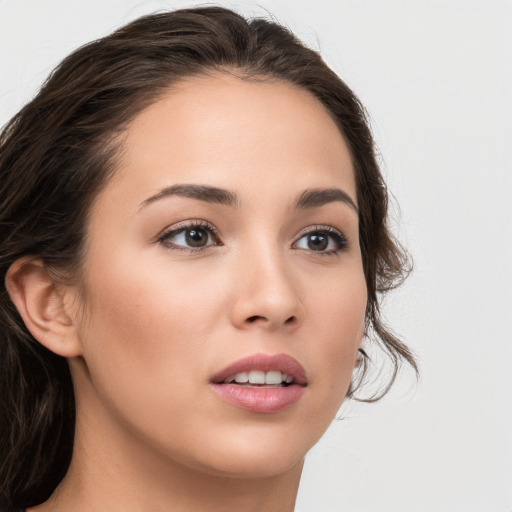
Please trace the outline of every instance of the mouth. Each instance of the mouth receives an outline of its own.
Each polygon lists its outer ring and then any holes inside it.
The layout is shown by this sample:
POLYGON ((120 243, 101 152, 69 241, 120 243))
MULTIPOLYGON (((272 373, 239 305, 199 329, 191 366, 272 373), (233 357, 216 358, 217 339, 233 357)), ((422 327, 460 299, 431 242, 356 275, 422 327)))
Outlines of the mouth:
POLYGON ((256 354, 236 361, 213 376, 211 383, 213 391, 223 400, 237 407, 256 413, 275 413, 283 411, 298 401, 303 394, 307 385, 306 373, 303 367, 297 360, 285 354, 270 355, 256 354))
POLYGON ((306 372, 303 366, 294 358, 286 354, 267 355, 265 354, 255 354, 239 360, 231 364, 213 376, 212 382, 218 384, 232 384, 247 387, 285 387, 293 385, 307 386, 306 372))
POLYGON ((294 383, 294 379, 292 375, 289 375, 278 370, 268 371, 267 372, 259 370, 249 370, 251 371, 237 373, 226 378, 222 383, 225 384, 233 384, 245 387, 259 388, 264 387, 268 388, 285 387, 292 385, 294 383))

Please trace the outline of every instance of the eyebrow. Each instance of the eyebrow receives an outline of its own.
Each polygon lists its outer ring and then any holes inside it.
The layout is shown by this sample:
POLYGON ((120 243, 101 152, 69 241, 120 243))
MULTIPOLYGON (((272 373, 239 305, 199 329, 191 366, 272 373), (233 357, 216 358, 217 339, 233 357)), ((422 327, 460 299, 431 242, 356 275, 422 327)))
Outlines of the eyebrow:
POLYGON ((185 197, 222 205, 234 207, 238 205, 239 201, 236 194, 227 190, 211 186, 190 184, 178 184, 162 189, 161 191, 145 200, 140 204, 141 208, 148 206, 158 200, 172 196, 185 197))
MULTIPOLYGON (((228 190, 206 185, 184 184, 177 184, 163 189, 156 194, 143 201, 139 207, 143 208, 161 199, 174 196, 190 198, 231 207, 237 207, 240 202, 237 194, 228 190)), ((308 189, 301 193, 294 205, 294 209, 307 209, 320 207, 333 202, 341 202, 346 204, 358 214, 358 209, 355 203, 349 195, 341 189, 337 188, 317 188, 313 189, 308 189)))
POLYGON ((333 202, 341 202, 346 204, 350 207, 358 214, 358 208, 350 196, 344 191, 338 188, 319 188, 317 189, 307 189, 300 195, 295 204, 295 209, 307 209, 320 207, 333 202))

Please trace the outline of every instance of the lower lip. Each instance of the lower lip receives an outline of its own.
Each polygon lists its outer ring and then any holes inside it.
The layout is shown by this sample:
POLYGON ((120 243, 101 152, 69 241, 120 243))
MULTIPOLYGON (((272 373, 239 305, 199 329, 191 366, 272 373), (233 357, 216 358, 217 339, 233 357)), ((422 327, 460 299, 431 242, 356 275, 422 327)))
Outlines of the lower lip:
POLYGON ((213 390, 219 397, 237 407, 256 413, 277 413, 283 411, 298 401, 304 393, 305 387, 298 385, 293 385, 273 388, 267 387, 246 387, 234 384, 212 384, 213 390))

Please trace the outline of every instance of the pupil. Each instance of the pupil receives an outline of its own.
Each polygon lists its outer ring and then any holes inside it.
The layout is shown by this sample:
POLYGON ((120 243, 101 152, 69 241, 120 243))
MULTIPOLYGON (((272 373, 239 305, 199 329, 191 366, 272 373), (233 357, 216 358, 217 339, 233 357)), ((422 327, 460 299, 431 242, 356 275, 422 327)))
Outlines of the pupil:
POLYGON ((206 243, 208 238, 207 234, 205 230, 199 229, 191 229, 186 231, 186 240, 188 244, 193 247, 203 247, 206 243))
POLYGON ((317 251, 326 249, 328 245, 328 238, 326 235, 322 234, 313 234, 309 236, 308 242, 308 246, 311 250, 315 250, 317 251))

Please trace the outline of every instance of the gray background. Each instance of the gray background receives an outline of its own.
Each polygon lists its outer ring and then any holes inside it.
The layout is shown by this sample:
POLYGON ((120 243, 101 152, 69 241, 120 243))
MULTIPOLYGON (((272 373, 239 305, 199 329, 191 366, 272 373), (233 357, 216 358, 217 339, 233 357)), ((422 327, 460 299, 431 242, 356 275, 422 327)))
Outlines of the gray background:
MULTIPOLYGON (((267 10, 317 50, 356 92, 369 110, 374 131, 382 156, 384 173, 400 208, 395 207, 396 229, 414 256, 416 270, 407 283, 386 302, 385 313, 397 332, 404 336, 420 360, 422 375, 419 384, 406 370, 390 396, 375 405, 345 403, 340 414, 345 419, 336 421, 308 457, 297 505, 297 512, 349 511, 354 512, 512 512, 512 229, 512 168, 512 2, 508 0, 422 1, 407 0, 269 1, 251 2, 220 2, 249 15, 263 15, 267 10)), ((190 1, 87 0, 83 1, 0 0, 0 124, 4 124, 35 92, 52 68, 68 53, 85 42, 104 35, 137 16, 160 9, 197 5, 190 1)))

